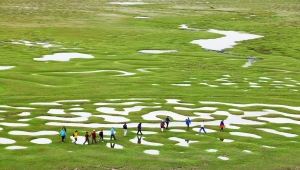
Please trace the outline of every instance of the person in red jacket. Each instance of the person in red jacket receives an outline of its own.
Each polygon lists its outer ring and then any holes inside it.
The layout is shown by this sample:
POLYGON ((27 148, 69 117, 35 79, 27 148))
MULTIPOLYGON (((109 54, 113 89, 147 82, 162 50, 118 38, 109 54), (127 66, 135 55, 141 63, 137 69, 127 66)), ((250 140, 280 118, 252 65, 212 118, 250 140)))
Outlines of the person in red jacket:
POLYGON ((161 131, 163 132, 165 128, 165 123, 162 119, 161 126, 161 131))
POLYGON ((94 129, 92 133, 91 132, 92 140, 92 145, 95 141, 96 144, 96 133, 94 129))
POLYGON ((85 142, 83 144, 84 146, 86 142, 87 142, 89 146, 89 138, 90 134, 89 136, 88 132, 86 132, 85 137, 85 142))

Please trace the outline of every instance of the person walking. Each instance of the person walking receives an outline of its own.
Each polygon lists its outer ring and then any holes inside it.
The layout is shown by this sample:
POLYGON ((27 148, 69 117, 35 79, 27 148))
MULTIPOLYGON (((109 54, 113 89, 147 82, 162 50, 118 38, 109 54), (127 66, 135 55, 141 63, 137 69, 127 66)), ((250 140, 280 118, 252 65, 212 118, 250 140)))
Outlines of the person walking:
POLYGON ((66 133, 64 128, 62 128, 60 132, 61 140, 62 138, 62 143, 64 143, 64 138, 65 140, 66 133))
POLYGON ((115 132, 113 126, 110 131, 111 136, 110 139, 111 141, 113 136, 114 140, 116 140, 115 135, 114 136, 115 132))
POLYGON ((92 145, 95 141, 96 144, 96 133, 94 129, 92 133, 91 132, 92 140, 92 145))
POLYGON ((221 132, 225 131, 223 130, 225 126, 224 121, 223 119, 220 123, 220 131, 223 131, 221 132))
POLYGON ((127 126, 126 121, 123 126, 124 134, 125 137, 127 133, 127 126))
POLYGON ((85 137, 85 142, 83 144, 84 146, 86 142, 87 142, 89 146, 89 138, 90 134, 89 136, 88 132, 86 132, 85 137))
POLYGON ((167 116, 165 121, 166 123, 166 129, 168 129, 169 123, 170 121, 169 116, 167 116))
POLYGON ((78 131, 76 130, 73 134, 74 140, 74 144, 76 144, 78 136, 78 131))
POLYGON ((143 123, 139 123, 137 127, 138 129, 137 134, 137 136, 139 132, 141 135, 143 135, 141 131, 142 130, 142 126, 140 125, 143 123))
POLYGON ((63 128, 65 131, 65 139, 66 137, 67 130, 65 126, 63 126, 63 128))
POLYGON ((162 119, 161 125, 160 123, 161 127, 161 131, 163 132, 165 128, 165 123, 162 119))
POLYGON ((187 130, 189 130, 189 127, 191 123, 191 121, 188 117, 186 120, 187 130))
POLYGON ((99 133, 99 138, 100 136, 99 141, 101 140, 103 142, 104 142, 103 133, 103 129, 101 129, 101 131, 99 133))
POLYGON ((202 130, 206 133, 205 129, 204 128, 204 121, 203 119, 201 123, 201 127, 199 131, 200 133, 201 131, 202 130))

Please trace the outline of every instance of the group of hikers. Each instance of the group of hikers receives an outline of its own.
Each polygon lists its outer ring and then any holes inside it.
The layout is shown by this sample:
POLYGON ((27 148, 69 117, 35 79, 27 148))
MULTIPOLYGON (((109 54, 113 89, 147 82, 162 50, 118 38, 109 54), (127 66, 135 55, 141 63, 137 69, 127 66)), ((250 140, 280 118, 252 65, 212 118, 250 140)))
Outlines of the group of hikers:
MULTIPOLYGON (((87 142, 87 144, 90 144, 89 137, 91 136, 92 138, 92 144, 97 142, 96 137, 97 139, 97 135, 95 130, 93 130, 91 134, 91 135, 87 132, 85 134, 85 140, 83 144, 84 146, 87 142)), ((160 124, 161 128, 161 132, 164 132, 164 129, 168 129, 169 124, 170 120, 169 116, 167 116, 164 122, 164 119, 160 124)), ((66 136, 66 133, 67 131, 65 126, 61 128, 60 134, 62 141, 63 144, 66 136)), ((114 139, 115 140, 116 140, 114 127, 113 126, 110 130, 110 140, 114 139)), ((137 134, 143 135, 142 132, 142 123, 139 123, 137 127, 137 134)), ((103 133, 103 129, 101 129, 99 133, 98 132, 99 137, 98 141, 100 141, 104 142, 103 133)), ((73 134, 74 142, 76 145, 78 136, 78 131, 76 130, 73 134)), ((203 130, 204 133, 206 133, 204 126, 204 120, 202 120, 201 125, 199 131, 200 132, 203 130)), ((225 123, 224 125, 224 120, 221 120, 220 125, 220 131, 224 131, 225 123)), ((124 136, 128 135, 127 134, 127 126, 126 121, 123 126, 124 136)), ((189 127, 191 123, 191 121, 188 117, 185 121, 187 126, 187 130, 189 130, 189 127)))
MULTIPOLYGON (((220 133, 222 131, 223 133, 225 125, 224 123, 224 120, 221 120, 220 125, 220 133)), ((204 120, 202 120, 199 131, 200 132, 203 130, 204 133, 206 133, 204 126, 204 120)), ((191 123, 191 121, 188 117, 185 122, 186 122, 187 128, 188 131, 189 129, 189 127, 191 123)))

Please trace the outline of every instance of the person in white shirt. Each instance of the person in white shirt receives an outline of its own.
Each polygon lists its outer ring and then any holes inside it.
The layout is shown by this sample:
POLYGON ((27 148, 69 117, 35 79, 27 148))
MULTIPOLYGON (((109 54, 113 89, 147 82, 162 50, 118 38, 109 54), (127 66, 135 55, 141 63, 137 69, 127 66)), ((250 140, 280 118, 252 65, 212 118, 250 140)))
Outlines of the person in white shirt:
POLYGON ((127 132, 127 126, 126 121, 123 126, 124 132, 124 136, 126 136, 127 132))
POLYGON ((206 133, 205 129, 204 128, 204 119, 201 123, 201 127, 199 131, 200 133, 201 131, 202 130, 206 133))

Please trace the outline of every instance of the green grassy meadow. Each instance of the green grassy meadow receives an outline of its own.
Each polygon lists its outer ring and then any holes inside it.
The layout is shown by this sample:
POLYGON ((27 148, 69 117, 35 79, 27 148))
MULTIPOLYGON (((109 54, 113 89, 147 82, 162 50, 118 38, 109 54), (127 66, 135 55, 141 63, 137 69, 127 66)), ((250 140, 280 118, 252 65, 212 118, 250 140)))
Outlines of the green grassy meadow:
MULTIPOLYGON (((165 99, 179 99, 181 102, 195 104, 189 108, 216 107, 223 112, 233 108, 245 111, 260 111, 270 109, 299 116, 299 111, 283 108, 274 108, 259 106, 241 108, 225 105, 206 105, 198 101, 208 101, 245 104, 257 103, 299 106, 300 90, 299 66, 300 62, 300 0, 261 1, 257 0, 215 0, 211 1, 185 0, 143 0, 151 4, 137 5, 116 5, 107 0, 0 0, 0 66, 15 66, 14 68, 0 71, 0 112, 0 122, 19 123, 29 123, 28 127, 13 127, 0 125, 0 137, 16 140, 15 145, 29 147, 21 150, 9 150, 4 148, 11 145, 0 144, 0 169, 6 170, 25 169, 120 169, 125 170, 138 169, 161 170, 170 169, 254 169, 300 169, 300 153, 299 136, 290 138, 258 130, 255 128, 268 128, 283 132, 300 135, 299 123, 300 118, 291 118, 299 124, 280 124, 259 120, 255 117, 244 118, 267 123, 262 125, 238 125, 240 129, 225 128, 225 132, 219 132, 219 126, 204 126, 218 132, 196 135, 196 131, 190 130, 184 133, 160 132, 159 121, 143 120, 141 116, 155 110, 169 110, 188 117, 194 116, 194 111, 174 110, 174 105, 166 103, 165 99), (136 128, 129 128, 127 136, 122 137, 122 129, 116 129, 116 144, 122 145, 125 149, 113 149, 106 147, 108 141, 87 146, 72 144, 70 138, 66 137, 66 142, 62 144, 59 135, 32 136, 12 135, 7 133, 14 130, 33 132, 44 130, 59 131, 61 127, 45 125, 49 122, 68 122, 36 119, 37 116, 46 116, 49 109, 64 109, 67 113, 64 117, 77 117, 68 113, 73 104, 80 104, 84 111, 93 114, 98 114, 96 102, 111 102, 106 99, 121 99, 122 103, 131 98, 152 98, 143 102, 142 106, 153 106, 154 102, 160 103, 161 109, 148 108, 128 114, 129 123, 145 122, 158 124, 158 128, 143 128, 144 131, 154 131, 159 133, 152 135, 144 135, 145 140, 165 144, 161 146, 138 145, 129 141, 135 137, 136 128), (193 40, 218 38, 224 35, 205 32, 210 29, 238 31, 265 36, 261 38, 239 42, 236 46, 225 50, 226 54, 207 51, 197 45, 189 43, 193 40), (92 59, 72 59, 68 61, 36 61, 32 59, 61 52, 74 52, 93 55, 92 59), (87 98, 91 102, 64 103, 60 106, 49 106, 29 105, 35 102, 52 102, 60 100, 78 100, 87 98), (96 70, 120 70, 136 74, 129 76, 117 76, 119 72, 106 72, 83 74, 69 74, 65 72, 82 72, 96 70), (200 141, 187 147, 178 146, 168 137, 175 137, 200 141), (20 40, 35 42, 46 42, 55 45, 49 48, 11 43, 20 40), (34 107, 29 117, 17 116, 25 110, 1 107, 2 104, 17 107, 34 107), (178 53, 140 54, 138 50, 178 50, 178 53), (262 136, 261 139, 229 135, 229 132, 246 132, 262 136), (30 143, 33 138, 48 138, 52 140, 52 144, 42 145, 30 143), (237 84, 229 86, 223 85, 215 79, 224 78, 224 75, 230 75, 229 80, 237 84), (249 67, 243 68, 247 56, 254 56, 260 58, 249 67), (160 150, 160 155, 149 155, 142 152, 149 149, 160 150), (184 24, 199 31, 192 31, 179 29, 180 24, 184 24), (261 88, 249 88, 249 82, 258 82, 261 88), (189 80, 190 87, 174 86, 170 84, 180 84, 189 80), (224 143, 216 138, 233 139, 233 143, 224 143), (220 86, 215 88, 199 84, 204 82, 220 86), (19 122, 19 118, 34 118, 27 122, 19 122), (216 158, 224 155, 230 159, 225 161, 216 158), (134 16, 148 16, 150 19, 138 19, 134 16), (150 68, 149 72, 137 71, 141 68, 150 68), (216 153, 205 152, 208 149, 218 149, 216 153), (259 77, 267 77, 271 79, 265 82, 259 77), (274 146, 274 149, 262 147, 263 145, 274 146), (291 127, 290 131, 279 127, 291 127), (246 153, 242 150, 249 150, 253 153, 246 153), (282 81, 279 86, 274 81, 282 81)), ((86 130, 90 132, 95 128, 67 127, 68 136, 77 129, 82 137, 86 130)), ((99 117, 90 117, 88 121, 80 122, 84 124, 99 123, 110 123, 99 117)), ((276 118, 289 117, 276 114, 270 114, 264 117, 276 118)), ((132 106, 112 105, 119 111, 132 106)), ((213 115, 215 120, 227 119, 225 115, 213 115)), ((240 116, 244 112, 229 112, 240 116)), ((191 122, 201 122, 200 118, 191 122)), ((211 113, 214 111, 203 111, 203 113, 211 113)), ((163 120, 166 116, 157 116, 163 120)), ((185 127, 173 127, 185 130, 185 127)))

